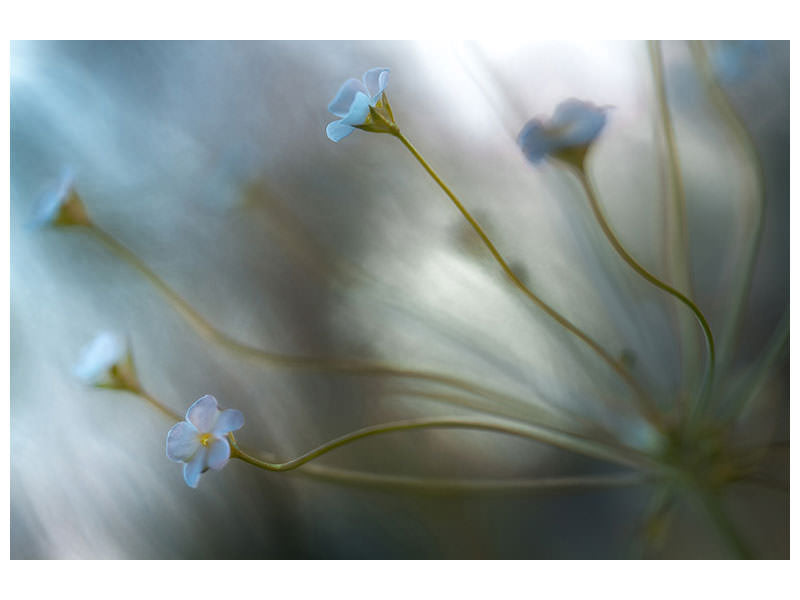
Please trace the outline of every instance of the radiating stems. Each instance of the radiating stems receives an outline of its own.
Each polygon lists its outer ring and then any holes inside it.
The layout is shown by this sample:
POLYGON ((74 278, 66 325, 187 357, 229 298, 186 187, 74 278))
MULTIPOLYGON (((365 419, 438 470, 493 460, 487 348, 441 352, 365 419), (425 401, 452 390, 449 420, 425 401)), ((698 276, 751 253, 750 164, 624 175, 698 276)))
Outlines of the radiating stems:
POLYGON ((645 392, 624 366, 587 334, 568 320, 545 302, 525 285, 513 271, 480 225, 466 208, 404 135, 396 127, 391 134, 399 139, 444 192, 472 227, 505 273, 515 286, 519 289, 539 308, 560 325, 583 342, 616 372, 634 391, 637 397, 639 407, 646 418, 657 426, 661 421, 661 417, 657 409, 645 392))
POLYGON ((452 418, 427 418, 406 420, 366 427, 341 436, 297 457, 284 462, 270 462, 259 459, 242 450, 232 435, 230 434, 231 456, 242 460, 254 466, 271 471, 287 471, 295 469, 333 450, 367 437, 389 433, 419 429, 445 429, 476 430, 500 433, 530 439, 577 453, 626 466, 643 469, 655 466, 647 456, 633 450, 610 447, 604 444, 544 426, 526 426, 503 422, 451 417, 452 418))
POLYGON ((708 93, 718 112, 728 124, 728 130, 738 142, 754 169, 755 189, 752 197, 754 216, 753 234, 747 252, 745 267, 741 272, 741 276, 734 289, 732 306, 720 343, 720 364, 725 365, 729 360, 740 327, 743 311, 752 282, 757 258, 764 227, 765 199, 765 179, 762 163, 751 135, 715 76, 702 41, 691 41, 689 45, 694 62, 706 86, 708 93))
POLYGON ((695 416, 702 413, 710 393, 714 375, 715 363, 715 351, 713 335, 706 319, 702 312, 689 298, 656 277, 640 264, 628 253, 611 228, 600 206, 593 187, 584 169, 576 169, 575 172, 584 190, 596 218, 603 232, 614 249, 625 262, 638 274, 653 285, 668 293, 680 301, 692 311, 697 319, 705 335, 708 352, 707 366, 702 390, 695 406, 695 416))
POLYGON ((239 342, 217 329, 195 310, 192 306, 170 287, 131 251, 98 226, 92 223, 88 229, 105 245, 136 269, 155 287, 162 293, 177 312, 202 336, 224 347, 235 354, 273 366, 315 370, 323 372, 342 373, 361 376, 383 376, 424 381, 462 390, 480 397, 495 401, 499 404, 513 406, 516 410, 527 405, 523 402, 488 388, 456 377, 429 371, 406 369, 378 362, 344 359, 334 359, 288 355, 258 349, 239 342))

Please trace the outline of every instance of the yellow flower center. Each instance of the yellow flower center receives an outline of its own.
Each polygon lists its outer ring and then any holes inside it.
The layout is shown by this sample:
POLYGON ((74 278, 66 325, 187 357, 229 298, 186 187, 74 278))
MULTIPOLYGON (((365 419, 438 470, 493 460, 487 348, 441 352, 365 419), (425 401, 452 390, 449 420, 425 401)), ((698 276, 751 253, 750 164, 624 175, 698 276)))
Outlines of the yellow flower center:
POLYGON ((212 438, 213 437, 211 433, 205 433, 200 436, 199 440, 202 446, 203 446, 207 447, 209 444, 212 438))

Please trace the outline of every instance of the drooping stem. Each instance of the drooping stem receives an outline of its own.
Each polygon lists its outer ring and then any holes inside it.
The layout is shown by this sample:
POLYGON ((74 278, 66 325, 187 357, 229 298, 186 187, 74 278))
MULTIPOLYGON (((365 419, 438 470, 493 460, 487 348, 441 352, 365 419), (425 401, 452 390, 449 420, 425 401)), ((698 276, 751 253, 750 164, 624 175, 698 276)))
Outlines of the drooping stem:
POLYGON ((579 169, 575 171, 583 188, 596 219, 606 237, 619 256, 639 275, 651 284, 673 296, 689 308, 697 319, 705 335, 708 352, 708 358, 706 372, 702 391, 695 406, 695 413, 699 414, 703 409, 708 397, 713 380, 715 365, 715 354, 714 339, 709 325, 702 311, 687 297, 652 274, 632 257, 623 246, 611 228, 600 206, 593 187, 584 169, 579 169))
POLYGON ((480 225, 477 221, 410 142, 397 128, 392 134, 399 139, 431 177, 440 187, 478 235, 511 282, 540 309, 560 325, 583 342, 622 378, 635 392, 640 410, 653 423, 657 425, 660 421, 660 416, 657 409, 642 388, 620 361, 612 356, 592 338, 545 302, 525 285, 513 271, 480 225))
POLYGON ((418 429, 452 429, 488 431, 526 438, 595 458, 635 468, 648 468, 652 466, 650 459, 645 455, 630 449, 612 448, 599 442, 543 426, 524 426, 515 424, 464 418, 425 418, 395 422, 362 428, 337 438, 297 457, 284 462, 270 462, 259 459, 241 449, 233 436, 230 436, 231 456, 242 460, 254 466, 271 471, 287 471, 295 469, 331 451, 364 438, 388 433, 418 429))
POLYGON ((492 400, 503 406, 510 406, 516 409, 524 407, 526 403, 486 387, 452 376, 429 371, 408 369, 378 362, 349 359, 336 359, 289 355, 258 349, 240 342, 220 331, 210 323, 131 251, 98 226, 92 223, 88 228, 101 242, 136 269, 156 288, 164 295, 170 304, 201 336, 222 346, 235 354, 272 366, 313 370, 362 376, 383 376, 430 382, 458 389, 480 397, 492 400))

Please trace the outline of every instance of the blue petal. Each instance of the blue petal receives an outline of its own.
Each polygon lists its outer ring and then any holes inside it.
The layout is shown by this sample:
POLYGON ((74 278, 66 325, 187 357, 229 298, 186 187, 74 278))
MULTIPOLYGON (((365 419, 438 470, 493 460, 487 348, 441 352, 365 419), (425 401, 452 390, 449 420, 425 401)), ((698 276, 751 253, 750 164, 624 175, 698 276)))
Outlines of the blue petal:
POLYGON ((355 96, 348 112, 342 119, 342 123, 346 125, 359 125, 364 124, 369 114, 370 106, 370 100, 368 96, 361 92, 357 92, 355 96))
POLYGON ((343 117, 348 113, 355 97, 358 92, 366 94, 367 90, 360 80, 354 79, 349 79, 342 85, 337 94, 328 106, 328 110, 336 116, 343 117))
POLYGON ((217 470, 222 469, 227 463, 230 456, 230 447, 228 441, 223 438, 216 438, 209 447, 207 459, 207 464, 209 468, 217 470))
POLYGON ((559 147, 565 147, 586 144, 594 140, 603 128, 606 122, 606 110, 588 103, 575 99, 570 99, 561 103, 556 109, 550 124, 550 128, 559 147))
POLYGON ((239 429, 244 425, 245 420, 241 411, 234 409, 226 409, 220 414, 214 427, 212 433, 220 436, 239 429))
POLYGON ((219 413, 217 401, 212 395, 205 395, 193 403, 187 411, 186 416, 186 420, 193 424, 200 433, 207 433, 211 431, 215 424, 219 413))
POLYGON ((533 119, 524 126, 518 137, 518 143, 527 159, 533 163, 537 163, 543 160, 548 153, 553 149, 553 144, 544 126, 541 121, 537 119, 533 119))
POLYGON ((184 479, 186 483, 189 487, 196 488, 198 484, 201 475, 207 468, 206 459, 207 453, 207 449, 201 446, 193 458, 189 462, 185 463, 183 471, 184 479))
POLYGON ((388 83, 388 79, 390 70, 387 68, 373 68, 364 73, 363 78, 363 82, 370 97, 370 103, 374 106, 386 87, 388 83))
POLYGON ((355 130, 349 125, 343 124, 342 120, 330 122, 326 128, 326 134, 332 141, 337 142, 351 134, 355 130))
POLYGON ((200 442, 198 438, 198 431, 192 424, 186 421, 182 421, 173 426, 169 431, 167 435, 166 446, 166 454, 169 459, 175 462, 188 462, 195 454, 200 447, 200 442))

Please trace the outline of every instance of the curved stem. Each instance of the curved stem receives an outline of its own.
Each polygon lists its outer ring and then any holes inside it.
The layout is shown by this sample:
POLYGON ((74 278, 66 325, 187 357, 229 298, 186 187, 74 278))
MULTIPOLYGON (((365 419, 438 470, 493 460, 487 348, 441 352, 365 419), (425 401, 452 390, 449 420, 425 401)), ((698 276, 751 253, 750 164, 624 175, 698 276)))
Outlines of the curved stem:
POLYGON ((235 354, 273 366, 316 370, 324 372, 342 373, 360 376, 384 376, 425 381, 462 390, 474 395, 490 399, 502 404, 518 408, 525 403, 489 388, 451 376, 429 371, 406 369, 378 362, 343 359, 331 359, 280 354, 251 347, 236 340, 217 329, 195 310, 192 306, 170 287, 131 251, 94 223, 88 229, 105 245, 136 269, 155 287, 162 293, 177 312, 202 336, 224 347, 235 354))
POLYGON ((295 469, 329 452, 363 438, 387 433, 419 429, 459 429, 488 431, 526 438, 598 459, 638 468, 644 468, 652 466, 649 458, 635 451, 612 448, 598 442, 554 429, 541 426, 524 426, 464 418, 424 418, 395 422, 362 428, 337 438, 297 457, 284 462, 270 462, 259 459, 242 450, 232 435, 230 435, 231 457, 240 459, 254 466, 271 471, 287 471, 295 469))
POLYGON ((734 291, 734 301, 728 321, 722 335, 720 354, 720 362, 723 366, 728 362, 741 322, 743 311, 752 282, 759 249, 764 229, 765 204, 765 177, 762 163, 752 136, 735 109, 715 76, 702 42, 693 40, 690 44, 690 50, 695 64, 703 79, 709 95, 721 116, 727 121, 730 131, 738 142, 754 169, 755 191, 752 200, 755 212, 752 238, 747 253, 745 267, 734 291))
MULTIPOLYGON (((307 464, 298 474, 310 478, 365 486, 416 489, 429 492, 503 492, 533 490, 550 491, 567 491, 577 489, 621 487, 647 484, 650 480, 649 475, 642 473, 617 473, 608 475, 507 479, 476 479, 417 477, 389 475, 330 467, 323 465, 307 464)), ((127 390, 137 395, 172 421, 181 421, 183 417, 159 401, 140 386, 127 390)), ((240 453, 242 460, 244 454, 231 434, 232 446, 240 453)))
POLYGON ((666 143, 670 177, 673 185, 672 194, 678 229, 679 262, 682 269, 681 276, 685 281, 687 290, 692 294, 692 285, 691 272, 689 268, 689 253, 688 230, 686 211, 686 194, 680 167, 674 128, 670 113, 663 68, 663 64, 660 41, 648 41, 648 47, 661 120, 666 143))
POLYGON ((709 355, 703 389, 695 407, 695 413, 699 414, 703 409, 708 396, 713 379, 715 366, 715 352, 713 336, 709 325, 701 310, 688 298, 683 294, 657 278, 641 265, 626 251, 606 220, 585 170, 581 169, 576 171, 579 180, 587 196, 589 203, 600 226, 611 245, 624 261, 638 274, 653 285, 668 293, 680 301, 692 311, 697 319, 705 335, 709 355))
POLYGON ((653 423, 657 425, 660 421, 660 415, 641 387, 622 364, 612 356, 593 339, 546 303, 527 287, 513 271, 477 221, 404 135, 396 127, 392 134, 400 140, 448 197, 472 227, 505 273, 515 286, 519 289, 539 308, 560 325, 583 342, 620 376, 635 391, 642 413, 653 423))

